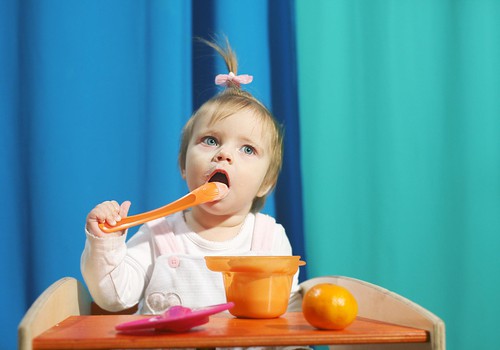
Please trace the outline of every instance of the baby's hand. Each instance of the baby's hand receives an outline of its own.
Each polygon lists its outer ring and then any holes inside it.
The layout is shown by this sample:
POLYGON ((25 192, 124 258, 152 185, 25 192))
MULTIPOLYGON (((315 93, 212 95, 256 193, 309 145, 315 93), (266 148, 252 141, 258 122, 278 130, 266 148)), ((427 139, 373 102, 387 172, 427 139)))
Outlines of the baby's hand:
POLYGON ((115 236, 124 234, 125 230, 114 232, 116 233, 106 233, 99 229, 98 224, 106 222, 110 225, 113 226, 123 218, 127 216, 131 203, 130 201, 125 201, 120 205, 115 201, 107 201, 98 205, 87 215, 86 225, 88 232, 98 237, 115 236))

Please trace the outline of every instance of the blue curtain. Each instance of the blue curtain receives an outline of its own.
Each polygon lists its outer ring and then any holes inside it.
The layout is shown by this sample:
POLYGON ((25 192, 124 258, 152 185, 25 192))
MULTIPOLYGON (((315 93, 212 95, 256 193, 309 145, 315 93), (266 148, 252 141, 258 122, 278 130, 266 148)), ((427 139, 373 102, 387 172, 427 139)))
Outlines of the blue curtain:
MULTIPOLYGON (((227 35, 240 58, 240 72, 255 75, 249 90, 271 108, 286 129, 289 139, 297 132, 297 108, 287 105, 288 93, 296 104, 296 86, 292 84, 284 89, 272 82, 274 68, 286 70, 292 83, 295 72, 293 35, 288 31, 292 26, 293 6, 289 1, 206 1, 164 0, 150 1, 4 0, 0 5, 0 147, 1 219, 5 233, 0 253, 3 286, 0 290, 0 298, 5 304, 1 318, 0 349, 13 349, 16 345, 16 328, 24 313, 39 294, 54 281, 64 276, 80 278, 79 261, 84 242, 85 215, 98 203, 109 198, 132 201, 131 213, 136 213, 161 206, 185 194, 187 189, 179 174, 177 154, 181 128, 194 110, 217 91, 213 83, 215 74, 227 72, 220 59, 193 39, 198 36, 206 38, 227 35), (283 11, 287 14, 282 23, 275 22, 271 11, 283 11), (282 67, 278 57, 286 57, 289 61, 282 67), (274 46, 271 41, 281 41, 285 44, 274 46)), ((266 204, 265 212, 275 216, 285 227, 297 251, 303 254, 300 200, 300 189, 299 164, 297 159, 298 145, 294 143, 285 163, 287 171, 281 176, 279 188, 266 204)))

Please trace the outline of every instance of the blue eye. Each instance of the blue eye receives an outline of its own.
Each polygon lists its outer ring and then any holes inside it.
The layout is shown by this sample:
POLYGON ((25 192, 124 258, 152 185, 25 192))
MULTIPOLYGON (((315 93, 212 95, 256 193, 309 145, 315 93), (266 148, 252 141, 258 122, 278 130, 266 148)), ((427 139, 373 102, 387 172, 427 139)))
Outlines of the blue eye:
POLYGON ((217 139, 211 136, 207 136, 202 139, 202 142, 209 146, 217 146, 218 144, 217 139))
POLYGON ((242 147, 243 154, 244 153, 248 155, 252 155, 255 154, 255 149, 253 147, 246 145, 242 147))

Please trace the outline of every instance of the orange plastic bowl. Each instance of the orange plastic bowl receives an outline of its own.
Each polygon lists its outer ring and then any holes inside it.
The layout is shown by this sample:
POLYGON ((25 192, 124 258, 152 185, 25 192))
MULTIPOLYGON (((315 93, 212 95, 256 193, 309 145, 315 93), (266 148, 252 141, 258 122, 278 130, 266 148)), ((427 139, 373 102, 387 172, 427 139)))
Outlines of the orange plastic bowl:
POLYGON ((290 295, 293 278, 299 267, 305 265, 305 262, 300 260, 300 256, 206 256, 205 260, 208 268, 213 271, 222 272, 227 302, 234 302, 235 306, 228 311, 235 316, 243 318, 277 318, 286 312, 290 295))

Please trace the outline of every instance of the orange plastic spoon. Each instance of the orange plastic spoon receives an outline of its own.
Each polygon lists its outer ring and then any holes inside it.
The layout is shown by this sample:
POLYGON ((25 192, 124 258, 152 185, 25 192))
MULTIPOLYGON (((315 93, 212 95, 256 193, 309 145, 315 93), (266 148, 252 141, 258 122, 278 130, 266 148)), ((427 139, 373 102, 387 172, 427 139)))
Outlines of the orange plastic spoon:
POLYGON ((225 184, 217 182, 208 182, 181 198, 160 208, 136 215, 125 217, 114 226, 109 225, 107 222, 98 224, 102 231, 108 233, 119 231, 131 227, 162 217, 167 216, 173 213, 204 203, 222 199, 226 196, 229 190, 225 184))

